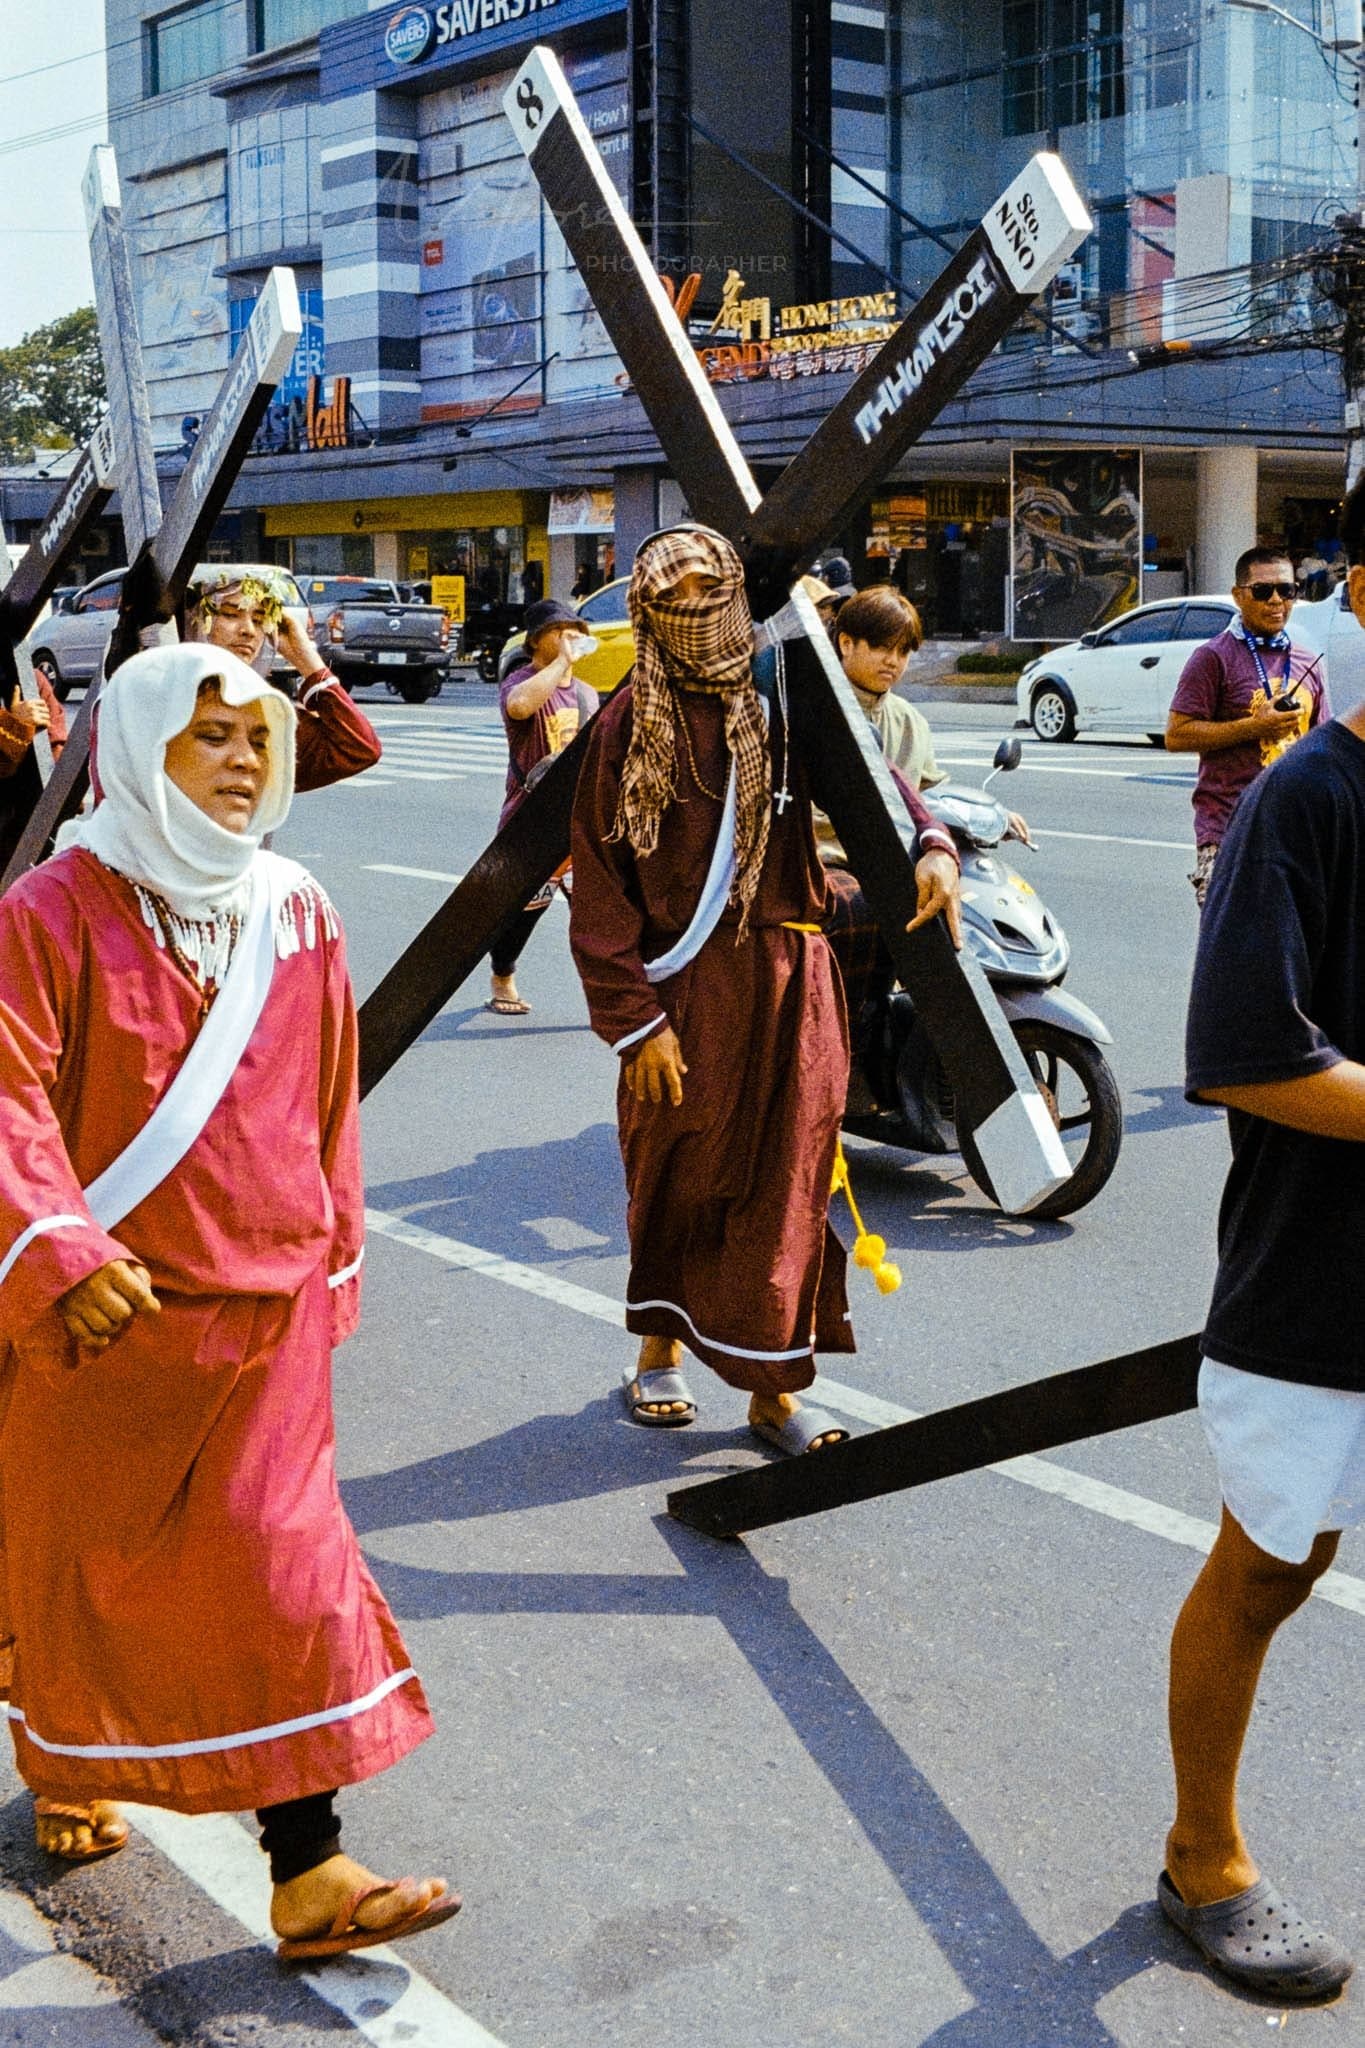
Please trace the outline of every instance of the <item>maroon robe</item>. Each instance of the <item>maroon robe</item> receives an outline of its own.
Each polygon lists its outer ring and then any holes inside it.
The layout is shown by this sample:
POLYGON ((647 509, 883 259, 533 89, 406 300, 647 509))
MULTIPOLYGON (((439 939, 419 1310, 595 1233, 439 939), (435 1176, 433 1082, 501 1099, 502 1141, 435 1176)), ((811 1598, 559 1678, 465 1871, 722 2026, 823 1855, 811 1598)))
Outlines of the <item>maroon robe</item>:
MULTIPOLYGON (((792 802, 772 815, 770 837, 746 941, 736 945, 738 912, 730 906, 696 958, 676 975, 652 987, 642 964, 667 952, 691 922, 718 828, 722 805, 696 786, 679 736, 678 797, 663 817, 656 853, 639 861, 625 841, 612 840, 621 774, 632 733, 633 691, 627 685, 598 713, 579 782, 573 821, 571 943, 596 1033, 625 1057, 666 1019, 677 1032, 688 1068, 682 1106, 638 1104, 621 1079, 617 1102, 632 1258, 625 1322, 633 1333, 680 1340, 733 1387, 772 1394, 806 1388, 815 1376, 814 1352, 855 1349, 845 1296, 845 1255, 826 1218, 848 1075, 848 1039, 842 990, 824 935, 788 927, 819 922, 825 885, 814 842, 809 792, 794 754, 787 767, 792 802)), ((729 767, 721 697, 686 692, 680 699, 702 783, 723 791, 729 767)), ((771 751, 775 775, 782 773, 783 733, 775 710, 771 751)))

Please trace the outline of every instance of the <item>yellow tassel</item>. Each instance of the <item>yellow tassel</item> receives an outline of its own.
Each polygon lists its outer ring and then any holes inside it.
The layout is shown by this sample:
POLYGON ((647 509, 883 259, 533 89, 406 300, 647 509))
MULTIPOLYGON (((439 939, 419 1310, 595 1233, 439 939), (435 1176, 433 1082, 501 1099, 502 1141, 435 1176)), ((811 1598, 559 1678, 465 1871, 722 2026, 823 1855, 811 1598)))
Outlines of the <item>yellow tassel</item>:
POLYGON ((886 1258, 887 1247, 884 1238, 866 1230, 853 1194, 848 1164, 840 1142, 836 1139, 836 1157, 830 1194, 842 1191, 848 1203, 857 1231, 853 1252, 854 1265, 872 1273, 878 1290, 884 1294, 895 1293, 903 1283, 900 1268, 886 1258))

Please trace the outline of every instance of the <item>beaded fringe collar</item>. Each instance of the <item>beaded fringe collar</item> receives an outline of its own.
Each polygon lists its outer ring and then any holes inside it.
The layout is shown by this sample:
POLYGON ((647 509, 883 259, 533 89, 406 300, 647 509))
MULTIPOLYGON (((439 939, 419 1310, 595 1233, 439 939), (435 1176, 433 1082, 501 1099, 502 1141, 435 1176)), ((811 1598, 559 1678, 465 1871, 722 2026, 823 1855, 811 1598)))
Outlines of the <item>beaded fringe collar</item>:
MULTIPOLYGON (((179 917, 158 895, 141 883, 132 883, 144 920, 162 951, 169 947, 202 987, 221 986, 245 920, 239 912, 228 912, 210 920, 192 920, 179 917)), ((337 939, 339 932, 338 918, 327 894, 311 876, 304 876, 279 906, 274 919, 274 941, 277 958, 286 958, 303 950, 316 950, 319 924, 328 939, 337 939)))

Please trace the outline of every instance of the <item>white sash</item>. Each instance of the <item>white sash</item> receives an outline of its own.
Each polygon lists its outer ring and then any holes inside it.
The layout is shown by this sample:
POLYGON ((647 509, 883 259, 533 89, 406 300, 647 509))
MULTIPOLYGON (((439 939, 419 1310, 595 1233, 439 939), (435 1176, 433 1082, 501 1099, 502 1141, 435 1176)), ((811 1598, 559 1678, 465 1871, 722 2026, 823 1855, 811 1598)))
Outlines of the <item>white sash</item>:
POLYGON ((687 929, 667 952, 644 964, 645 978, 653 985, 679 972, 695 958, 711 935, 723 914, 736 871, 734 837, 737 802, 737 764, 732 756, 722 814, 708 871, 697 906, 687 929))
POLYGON ((147 1122, 115 1160, 83 1192, 92 1217, 109 1232, 167 1178, 195 1144, 230 1082, 264 1008, 275 968, 275 916, 297 875, 294 864, 265 853, 257 863, 249 911, 222 986, 190 1051, 147 1122))

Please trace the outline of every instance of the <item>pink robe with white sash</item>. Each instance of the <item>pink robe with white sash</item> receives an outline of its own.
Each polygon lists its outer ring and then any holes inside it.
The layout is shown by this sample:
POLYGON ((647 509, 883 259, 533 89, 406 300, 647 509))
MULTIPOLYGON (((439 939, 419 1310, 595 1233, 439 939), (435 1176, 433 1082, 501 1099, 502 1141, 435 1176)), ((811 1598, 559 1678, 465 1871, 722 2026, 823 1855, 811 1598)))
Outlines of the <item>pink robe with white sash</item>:
POLYGON ((201 1029, 201 990, 149 932, 134 888, 79 848, 34 869, 0 901, 0 1331, 8 1405, 0 1440, 6 1550, 0 1557, 0 1607, 18 1645, 9 1713, 21 1772, 34 1791, 62 1799, 124 1796, 189 1812, 257 1807, 355 1782, 393 1763, 432 1731, 420 1685, 343 1511, 335 1478, 329 1354, 357 1323, 363 1222, 355 1069, 355 1022, 342 941, 322 893, 309 883, 287 899, 280 920, 298 944, 275 961, 261 1017, 200 1134, 168 1177, 108 1232, 95 1223, 83 1195, 145 1125, 201 1029), (162 1314, 139 1316, 103 1353, 79 1352, 55 1305, 81 1279, 120 1256, 147 1266, 162 1314))

